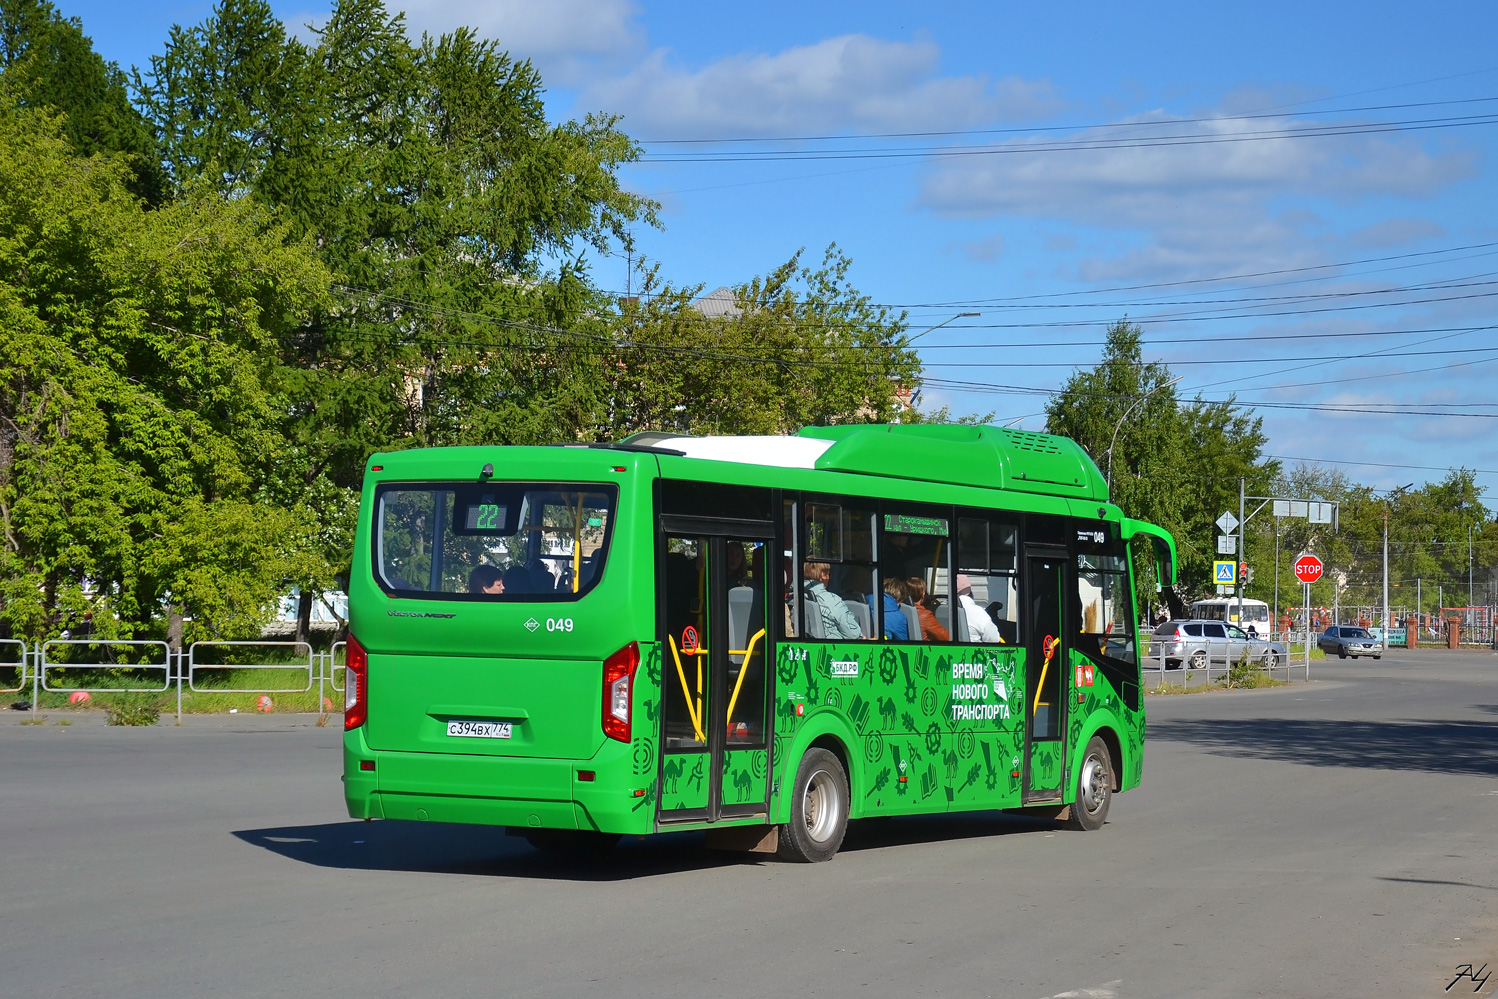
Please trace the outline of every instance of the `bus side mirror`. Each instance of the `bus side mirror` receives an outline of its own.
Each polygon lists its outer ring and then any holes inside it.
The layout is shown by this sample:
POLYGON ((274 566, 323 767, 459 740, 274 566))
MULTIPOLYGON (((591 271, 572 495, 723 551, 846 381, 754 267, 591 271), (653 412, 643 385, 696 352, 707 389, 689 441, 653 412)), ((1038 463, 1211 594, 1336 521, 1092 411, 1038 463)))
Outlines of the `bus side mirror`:
POLYGON ((1157 593, 1162 591, 1165 580, 1171 580, 1175 579, 1170 548, 1162 539, 1152 536, 1151 540, 1156 562, 1155 584, 1157 593))

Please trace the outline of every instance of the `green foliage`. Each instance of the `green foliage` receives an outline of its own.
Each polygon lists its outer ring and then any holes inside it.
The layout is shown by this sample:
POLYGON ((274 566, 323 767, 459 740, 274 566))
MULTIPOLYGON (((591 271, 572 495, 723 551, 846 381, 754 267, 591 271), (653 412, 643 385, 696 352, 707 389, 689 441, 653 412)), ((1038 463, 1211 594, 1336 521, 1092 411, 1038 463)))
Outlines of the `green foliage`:
POLYGON ((1255 689, 1283 685, 1282 681, 1274 680, 1266 670, 1262 668, 1261 660, 1252 658, 1246 650, 1238 660, 1229 665, 1228 672, 1216 681, 1223 686, 1232 689, 1255 689))
POLYGON ((106 721, 108 725, 115 726, 148 727, 157 724, 162 710, 159 694, 130 692, 113 694, 102 697, 107 714, 106 721))
POLYGON ((37 637, 56 635, 91 610, 99 637, 126 637, 151 627, 164 601, 187 611, 201 632, 245 634, 285 583, 281 542, 288 516, 251 505, 280 446, 274 430, 278 411, 264 378, 276 363, 279 342, 325 295, 326 273, 299 242, 252 201, 227 201, 200 187, 151 212, 128 191, 129 167, 118 159, 76 156, 54 118, 8 103, 0 109, 0 313, 8 335, 0 344, 0 426, 5 434, 0 452, 0 620, 11 632, 37 637))
POLYGON ((792 260, 737 289, 738 314, 710 319, 653 271, 644 298, 617 303, 589 283, 587 255, 630 245, 633 226, 657 224, 655 203, 623 190, 616 175, 640 150, 607 114, 551 124, 536 69, 465 30, 413 40, 380 0, 341 0, 310 42, 289 36, 266 0, 221 0, 201 25, 175 28, 146 72, 133 75, 135 109, 126 102, 123 76, 44 0, 5 0, 0 19, 0 385, 0 632, 41 638, 84 627, 97 638, 181 635, 182 639, 253 636, 281 592, 328 590, 348 566, 364 461, 374 451, 452 444, 522 444, 609 438, 647 427, 704 432, 783 432, 807 424, 901 419, 900 389, 918 385, 919 363, 904 343, 904 319, 875 306, 848 283, 849 261, 833 248, 817 269, 792 260))
POLYGON ((1468 594, 1469 527, 1476 600, 1481 603, 1490 580, 1493 552, 1498 550, 1498 528, 1470 469, 1451 470, 1444 479, 1388 497, 1350 479, 1341 471, 1300 464, 1284 473, 1274 486, 1278 494, 1337 501, 1341 504, 1337 530, 1296 518, 1255 523, 1249 544, 1255 566, 1263 566, 1248 593, 1263 600, 1273 600, 1275 531, 1279 533, 1280 564, 1279 593, 1282 607, 1301 603, 1301 584, 1292 575, 1295 555, 1307 551, 1317 553, 1327 566, 1324 576, 1311 587, 1312 606, 1373 607, 1381 606, 1384 517, 1388 512, 1390 607, 1413 608, 1417 598, 1416 579, 1424 581, 1418 593, 1423 611, 1434 612, 1443 589, 1447 606, 1466 606, 1468 594), (1346 582, 1339 595, 1334 591, 1340 582, 1346 582))
POLYGON ((127 155, 131 174, 126 184, 134 194, 156 204, 165 194, 165 179, 150 130, 142 116, 131 106, 122 71, 96 54, 78 19, 64 19, 47 0, 7 0, 0 4, 0 64, 5 92, 22 107, 53 110, 66 116, 62 131, 75 151, 83 157, 98 153, 119 153, 127 155))
MULTIPOLYGON (((1086 449, 1110 479, 1111 496, 1127 515, 1155 523, 1171 531, 1178 544, 1180 588, 1185 595, 1211 592, 1211 563, 1217 558, 1214 520, 1223 509, 1236 510, 1240 477, 1246 479, 1249 493, 1262 494, 1279 471, 1278 463, 1261 457, 1265 440, 1261 421, 1233 402, 1182 401, 1176 394, 1170 370, 1158 362, 1144 363, 1140 328, 1122 320, 1109 327, 1102 360, 1092 371, 1076 371, 1047 407, 1047 431, 1073 438, 1086 449)), ((1141 605, 1155 600, 1153 592, 1140 591, 1141 605)))
POLYGON ((816 270, 801 265, 799 254, 769 274, 734 289, 735 307, 727 316, 708 317, 690 304, 701 289, 663 286, 658 269, 648 270, 640 299, 625 302, 608 351, 602 351, 592 384, 593 425, 577 429, 591 439, 611 439, 645 429, 670 429, 690 434, 785 434, 806 425, 851 422, 889 422, 897 417, 899 384, 913 382, 920 368, 915 354, 903 345, 904 319, 874 305, 846 280, 851 261, 832 245, 816 270))

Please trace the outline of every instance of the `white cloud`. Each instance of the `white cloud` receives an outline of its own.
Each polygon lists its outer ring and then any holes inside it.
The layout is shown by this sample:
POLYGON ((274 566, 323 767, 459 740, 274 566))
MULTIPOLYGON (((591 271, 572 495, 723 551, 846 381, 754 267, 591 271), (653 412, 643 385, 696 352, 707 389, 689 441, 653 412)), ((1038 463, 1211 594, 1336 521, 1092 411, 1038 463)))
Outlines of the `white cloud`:
POLYGON ((583 92, 580 106, 624 111, 632 133, 654 137, 770 135, 790 132, 907 129, 917 130, 965 127, 999 119, 1029 118, 1049 113, 1061 105, 1049 82, 1007 77, 992 82, 987 76, 938 77, 940 47, 931 40, 886 41, 854 33, 775 53, 731 56, 693 72, 673 65, 669 51, 656 50, 624 76, 596 81, 583 92))
POLYGON ((989 263, 997 261, 1005 254, 1006 245, 1002 234, 996 234, 981 240, 973 241, 953 241, 946 246, 949 252, 956 251, 962 253, 967 259, 982 263, 989 263))
POLYGON ((439 35, 467 25, 482 37, 495 40, 515 58, 536 58, 609 55, 628 48, 637 41, 637 30, 633 22, 636 10, 629 0, 420 0, 405 0, 390 7, 405 10, 409 30, 415 38, 423 31, 439 35))
MULTIPOLYGON (((1475 160, 1466 153, 1431 154, 1415 144, 1365 136, 1282 138, 1155 146, 1119 144, 1100 149, 1045 152, 1057 139, 1022 139, 993 145, 991 154, 940 160, 922 188, 921 203, 937 213, 952 217, 1035 216, 1108 229, 1133 230, 1145 235, 1145 244, 1120 257, 1082 264, 1083 277, 1094 280, 1183 272, 1212 273, 1253 260, 1273 259, 1278 267, 1313 261, 1329 237, 1319 217, 1289 199, 1312 197, 1345 202, 1373 196, 1420 197, 1430 195, 1472 174, 1475 160)), ((1159 115, 1141 122, 1138 133, 1118 128, 1096 129, 1067 138, 1066 143, 1116 141, 1129 135, 1193 134, 1216 138, 1265 129, 1265 122, 1222 117, 1205 123, 1176 125, 1159 115)))
POLYGON ((1352 245, 1362 248, 1389 248, 1445 235, 1445 228, 1429 219, 1411 218, 1395 218, 1382 221, 1355 231, 1349 235, 1348 240, 1352 245))

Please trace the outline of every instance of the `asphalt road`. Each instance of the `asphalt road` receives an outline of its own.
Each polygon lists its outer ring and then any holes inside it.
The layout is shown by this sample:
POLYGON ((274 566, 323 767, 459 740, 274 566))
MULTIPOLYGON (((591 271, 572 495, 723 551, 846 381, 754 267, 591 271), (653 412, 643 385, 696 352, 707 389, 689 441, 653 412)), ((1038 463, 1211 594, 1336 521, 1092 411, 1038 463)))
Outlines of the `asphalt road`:
MULTIPOLYGON (((342 815, 337 731, 302 717, 189 717, 182 727, 107 729, 97 715, 32 728, 15 712, 0 713, 0 996, 721 996, 1282 997, 1474 995, 1467 978, 1445 991, 1461 965, 1498 964, 1498 655, 1423 651, 1314 667, 1312 683, 1273 690, 1150 698, 1145 786, 1115 799, 1109 825, 1086 835, 992 814, 856 825, 833 863, 805 867, 706 852, 691 834, 627 842, 609 861, 587 867, 549 860, 493 829, 351 820, 342 815)), ((1498 992, 1498 973, 1477 993, 1498 992)))

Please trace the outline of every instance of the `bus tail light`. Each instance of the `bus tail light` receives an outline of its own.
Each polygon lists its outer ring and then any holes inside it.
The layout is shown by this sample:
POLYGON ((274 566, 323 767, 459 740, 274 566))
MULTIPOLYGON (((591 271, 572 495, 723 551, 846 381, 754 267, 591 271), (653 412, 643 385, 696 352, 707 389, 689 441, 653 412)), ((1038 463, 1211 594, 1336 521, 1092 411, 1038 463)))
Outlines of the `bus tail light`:
POLYGON ((633 680, 640 661, 639 642, 631 642, 605 659, 603 665, 602 727, 606 737, 628 743, 631 737, 631 704, 633 680))
POLYGON ((345 699, 345 730, 352 730, 364 724, 367 719, 367 676, 368 656, 366 651, 351 633, 347 638, 346 653, 345 699))

